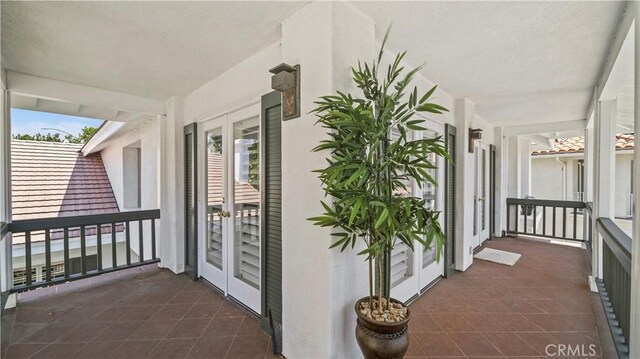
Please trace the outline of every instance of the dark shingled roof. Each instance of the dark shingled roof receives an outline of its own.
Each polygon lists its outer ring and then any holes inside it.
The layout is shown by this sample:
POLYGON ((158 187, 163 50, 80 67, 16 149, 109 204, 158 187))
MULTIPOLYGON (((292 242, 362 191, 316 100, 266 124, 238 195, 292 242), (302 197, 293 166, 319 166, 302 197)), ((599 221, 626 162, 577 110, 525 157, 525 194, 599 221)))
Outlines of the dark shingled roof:
POLYGON ((92 154, 84 157, 80 152, 82 145, 74 144, 12 140, 12 161, 11 166, 12 176, 12 220, 54 217, 62 217, 119 212, 118 206, 100 154, 92 154))
MULTIPOLYGON (((11 148, 12 152, 11 174, 12 182, 12 219, 16 220, 101 214, 120 212, 100 154, 92 154, 85 157, 80 152, 82 145, 78 144, 26 141, 13 139, 11 148)), ((44 232, 32 233, 32 242, 44 240, 44 232)), ((13 237, 14 244, 24 242, 24 233, 16 233, 13 237)), ((51 239, 61 239, 63 234, 61 230, 51 230, 51 239)), ((72 228, 69 232, 70 237, 80 236, 79 229, 72 228)), ((95 235, 96 227, 87 227, 86 235, 95 235)), ((112 229, 108 226, 102 229, 103 234, 110 233, 112 229)), ((117 224, 116 231, 121 232, 125 227, 121 224, 117 224)))

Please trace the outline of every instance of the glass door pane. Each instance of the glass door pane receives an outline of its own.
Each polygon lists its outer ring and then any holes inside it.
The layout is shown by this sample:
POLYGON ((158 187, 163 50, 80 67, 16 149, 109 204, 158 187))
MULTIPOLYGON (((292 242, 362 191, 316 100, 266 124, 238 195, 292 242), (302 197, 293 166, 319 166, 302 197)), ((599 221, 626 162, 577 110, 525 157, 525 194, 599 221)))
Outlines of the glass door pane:
MULTIPOLYGON (((425 201, 425 207, 429 210, 438 210, 439 204, 437 203, 438 195, 438 187, 429 182, 422 183, 422 197, 425 201)), ((435 253, 435 243, 432 243, 430 248, 425 248, 422 254, 422 268, 424 269, 436 261, 435 253)), ((436 131, 430 130, 423 131, 423 138, 435 138, 439 135, 436 131)), ((438 169, 436 168, 426 170, 428 174, 437 181, 439 180, 438 169)), ((428 157, 429 162, 437 166, 438 164, 438 159, 435 153, 431 153, 428 157)))
POLYGON ((207 262, 221 270, 223 265, 223 233, 224 217, 223 206, 224 202, 223 183, 223 133, 222 128, 216 128, 206 133, 207 144, 206 171, 207 217, 207 252, 206 256, 207 262))
POLYGON ((234 201, 234 211, 233 215, 235 232, 234 239, 234 277, 257 289, 260 287, 260 159, 260 145, 260 121, 258 116, 244 121, 235 122, 233 126, 234 181, 233 185, 234 201))

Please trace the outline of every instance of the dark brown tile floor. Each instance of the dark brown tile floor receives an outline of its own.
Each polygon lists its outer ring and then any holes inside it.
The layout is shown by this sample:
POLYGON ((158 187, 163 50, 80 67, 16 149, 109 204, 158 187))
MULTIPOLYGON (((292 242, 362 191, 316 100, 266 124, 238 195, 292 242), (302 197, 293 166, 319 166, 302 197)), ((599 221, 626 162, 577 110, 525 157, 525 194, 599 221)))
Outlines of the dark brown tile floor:
POLYGON ((177 275, 150 265, 21 294, 17 308, 5 311, 1 330, 2 338, 3 358, 123 358, 271 358, 270 338, 260 329, 257 320, 201 282, 194 282, 181 275, 177 275))
POLYGON ((478 260, 464 273, 456 273, 451 278, 442 280, 411 305, 412 317, 410 324, 410 347, 407 357, 447 357, 456 358, 473 357, 532 358, 559 357, 556 345, 563 345, 581 350, 577 352, 564 351, 568 356, 617 358, 598 294, 590 292, 587 280, 589 265, 584 249, 519 238, 515 239, 496 239, 485 243, 487 247, 519 253, 523 255, 515 266, 511 267, 478 260), (590 356, 592 347, 596 356, 590 356))
MULTIPOLYGON (((262 358, 271 356, 269 337, 261 331, 256 320, 201 282, 194 282, 153 266, 147 266, 23 294, 17 308, 7 311, 2 321, 3 358, 262 358)), ((477 260, 467 271, 442 280, 411 305, 410 348, 407 357, 440 357, 461 358, 470 357, 535 358, 552 357, 544 352, 548 344, 584 345, 588 353, 591 343, 595 348, 597 357, 616 358, 598 294, 589 292, 587 281, 588 263, 584 250, 524 239, 497 239, 486 243, 488 247, 520 253, 522 257, 514 267, 510 267, 477 260)))

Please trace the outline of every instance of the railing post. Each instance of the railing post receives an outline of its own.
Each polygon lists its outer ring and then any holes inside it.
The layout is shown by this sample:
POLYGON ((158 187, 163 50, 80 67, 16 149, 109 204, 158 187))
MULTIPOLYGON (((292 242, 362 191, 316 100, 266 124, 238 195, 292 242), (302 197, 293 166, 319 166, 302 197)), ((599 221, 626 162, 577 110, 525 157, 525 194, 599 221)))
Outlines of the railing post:
MULTIPOLYGON (((617 108, 617 101, 615 100, 598 101, 595 110, 595 154, 596 159, 594 207, 595 218, 614 218, 614 199, 612 193, 614 186, 613 177, 615 165, 615 139, 617 108)), ((595 239, 593 245, 593 259, 592 264, 593 272, 593 276, 597 278, 602 278, 603 269, 602 264, 602 238, 598 235, 595 239)))
MULTIPOLYGON (((640 211, 640 196, 636 195, 634 199, 635 209, 633 212, 633 236, 631 256, 632 257, 630 295, 631 304, 630 311, 630 353, 630 357, 636 358, 640 357, 640 238, 640 217, 638 214, 640 211)), ((640 133, 640 23, 640 5, 632 2, 631 6, 634 11, 635 22, 634 67, 634 134, 636 139, 640 133)), ((633 179, 634 187, 637 191, 640 185, 640 176, 638 176, 638 168, 640 168, 640 151, 637 146, 634 146, 634 162, 636 167, 634 171, 633 179)))

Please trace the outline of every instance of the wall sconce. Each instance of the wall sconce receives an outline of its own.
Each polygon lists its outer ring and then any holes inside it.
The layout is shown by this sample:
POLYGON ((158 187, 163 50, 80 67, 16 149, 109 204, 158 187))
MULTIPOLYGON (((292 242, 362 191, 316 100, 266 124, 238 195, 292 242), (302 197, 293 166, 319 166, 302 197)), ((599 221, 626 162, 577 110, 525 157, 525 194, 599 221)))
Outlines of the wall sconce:
POLYGON ((300 65, 293 66, 283 63, 269 70, 270 72, 274 74, 271 79, 271 85, 272 89, 282 92, 282 105, 283 121, 289 120, 300 116, 300 65))
POLYGON ((474 141, 482 139, 482 129, 474 129, 470 128, 469 130, 469 134, 468 147, 469 145, 468 152, 470 153, 474 153, 474 141))

